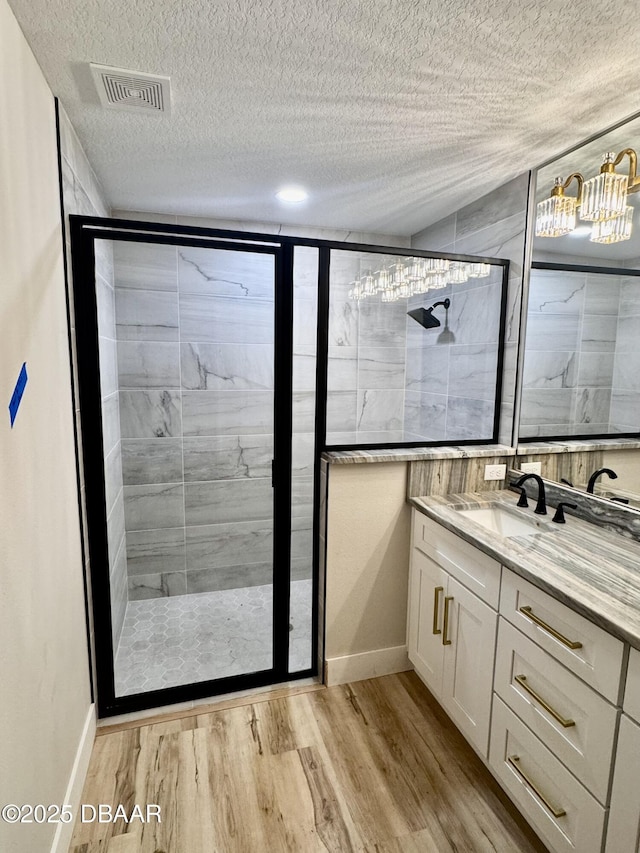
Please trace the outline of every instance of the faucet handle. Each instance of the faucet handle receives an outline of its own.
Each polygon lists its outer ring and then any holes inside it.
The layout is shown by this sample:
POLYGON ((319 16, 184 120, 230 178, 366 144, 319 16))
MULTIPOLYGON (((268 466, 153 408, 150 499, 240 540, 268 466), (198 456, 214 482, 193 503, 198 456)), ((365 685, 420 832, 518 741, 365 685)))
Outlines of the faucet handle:
POLYGON ((521 507, 525 507, 525 508, 529 506, 527 498, 527 494, 524 487, 518 487, 520 490, 520 496, 516 506, 521 507))
POLYGON ((564 515, 564 506, 572 509, 576 509, 577 505, 572 503, 566 502, 560 502, 557 506, 556 511, 551 521, 562 524, 566 523, 564 515))

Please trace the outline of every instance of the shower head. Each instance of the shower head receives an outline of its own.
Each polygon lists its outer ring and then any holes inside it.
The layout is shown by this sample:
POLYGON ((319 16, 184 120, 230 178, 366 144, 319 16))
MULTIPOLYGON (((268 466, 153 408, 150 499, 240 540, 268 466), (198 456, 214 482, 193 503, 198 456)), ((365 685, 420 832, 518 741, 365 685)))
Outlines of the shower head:
POLYGON ((432 315, 433 309, 439 306, 444 306, 446 312, 450 306, 450 299, 446 298, 445 300, 437 302, 432 306, 428 308, 418 308, 408 312, 408 316, 410 316, 426 329, 439 327, 441 324, 440 320, 432 315))

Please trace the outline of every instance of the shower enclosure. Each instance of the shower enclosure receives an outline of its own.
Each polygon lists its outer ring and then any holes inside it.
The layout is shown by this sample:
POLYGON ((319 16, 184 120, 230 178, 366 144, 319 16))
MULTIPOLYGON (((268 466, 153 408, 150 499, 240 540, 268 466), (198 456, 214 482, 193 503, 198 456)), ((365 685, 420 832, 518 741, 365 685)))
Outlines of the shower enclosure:
POLYGON ((381 291, 361 299, 357 289, 366 270, 411 262, 394 249, 384 256, 363 247, 292 238, 118 220, 72 217, 74 304, 99 709, 101 716, 315 675, 322 659, 322 627, 317 616, 324 586, 319 549, 319 455, 327 446, 368 446, 453 440, 492 441, 497 423, 506 262, 467 258, 451 260, 451 268, 486 260, 484 277, 448 286, 429 277, 412 294, 386 299, 381 291), (445 410, 435 417, 431 397, 440 392, 445 410), (426 326, 414 320, 417 308, 431 317, 426 326), (459 429, 461 400, 466 400, 465 430, 459 429))

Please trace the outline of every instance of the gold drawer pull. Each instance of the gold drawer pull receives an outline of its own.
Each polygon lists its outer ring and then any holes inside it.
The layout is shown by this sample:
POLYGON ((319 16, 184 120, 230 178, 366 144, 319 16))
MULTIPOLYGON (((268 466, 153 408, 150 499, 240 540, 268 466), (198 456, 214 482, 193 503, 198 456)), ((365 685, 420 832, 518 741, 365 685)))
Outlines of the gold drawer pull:
POLYGON ((442 641, 443 645, 448 645, 453 644, 451 640, 447 638, 449 623, 449 606, 451 601, 453 601, 453 596, 445 596, 444 601, 444 609, 443 632, 443 637, 442 641))
POLYGON ((564 718, 556 711, 533 689, 526 683, 526 675, 516 675, 514 680, 535 700, 558 722, 565 728, 571 727, 576 725, 574 720, 564 718))
POLYGON ((520 759, 518 755, 508 756, 507 760, 512 766, 517 773, 528 785, 544 805, 552 814, 555 818, 559 818, 565 816, 567 812, 563 809, 554 807, 550 802, 538 789, 530 778, 522 769, 518 763, 520 759))
POLYGON ((577 641, 572 641, 568 639, 554 629, 540 618, 533 613, 530 606, 524 606, 519 608, 519 610, 523 615, 545 630, 552 636, 568 648, 573 650, 582 648, 582 643, 577 641))
POLYGON ((441 629, 438 628, 439 594, 444 591, 444 586, 438 586, 434 588, 434 597, 433 620, 433 631, 432 631, 434 635, 441 634, 441 629))

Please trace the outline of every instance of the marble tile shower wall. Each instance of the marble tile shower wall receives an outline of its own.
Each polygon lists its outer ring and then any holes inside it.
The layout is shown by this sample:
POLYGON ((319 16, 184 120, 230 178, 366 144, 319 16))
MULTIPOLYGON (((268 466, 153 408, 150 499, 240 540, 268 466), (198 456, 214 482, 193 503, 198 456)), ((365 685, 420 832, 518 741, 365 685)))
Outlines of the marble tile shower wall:
POLYGON ((415 297, 409 300, 408 310, 432 305, 449 297, 448 327, 455 340, 447 344, 440 339, 445 327, 445 309, 440 305, 434 312, 443 325, 434 329, 425 329, 411 317, 406 316, 406 382, 404 420, 406 441, 454 441, 492 438, 495 400, 501 294, 501 269, 495 269, 489 279, 472 280, 462 285, 450 285, 425 297, 415 297))
MULTIPOLYGON (((99 354, 100 358, 103 430, 103 447, 105 463, 110 582, 112 618, 112 638, 114 653, 117 648, 128 603, 123 492, 117 376, 114 288, 113 283, 113 259, 110 244, 100 241, 96 244, 96 279, 99 321, 99 354)), ((108 216, 109 212, 102 189, 88 161, 72 126, 61 105, 59 105, 63 204, 66 227, 65 231, 68 268, 71 269, 68 218, 70 214, 93 216, 108 216)), ((73 353, 73 374, 78 457, 82 458, 79 401, 77 383, 77 355, 75 347, 75 322, 73 310, 73 292, 69 287, 69 297, 71 312, 71 337, 73 353)), ((87 534, 84 472, 81 464, 80 500, 82 515, 86 577, 90 579, 87 534)))
MULTIPOLYGON (((129 593, 131 599, 209 591, 270 583, 272 575, 272 509, 271 460, 273 456, 273 256, 215 250, 120 243, 116 244, 116 309, 129 593)), ((314 352, 307 352, 304 330, 297 337, 293 502, 292 565, 294 579, 310 577, 314 404, 312 383, 314 352)), ((295 272, 303 282, 310 278, 302 260, 295 272)))
POLYGON ((479 255, 508 259, 510 264, 507 304, 499 442, 510 445, 512 441, 521 301, 526 243, 526 222, 531 174, 526 172, 516 178, 413 236, 411 240, 412 247, 421 249, 479 255))
MULTIPOLYGON (((616 348, 621 282, 620 277, 599 274, 538 270, 532 270, 530 279, 521 411, 520 436, 527 437, 542 435, 609 433, 615 363, 622 364, 625 357, 615 358, 616 348)), ((624 383, 624 368, 618 374, 624 383)), ((625 329, 630 327, 625 318, 622 324, 625 329)))
POLYGON ((622 277, 620 285, 620 300, 612 388, 610 420, 611 432, 636 432, 640 430, 640 277, 622 277))

